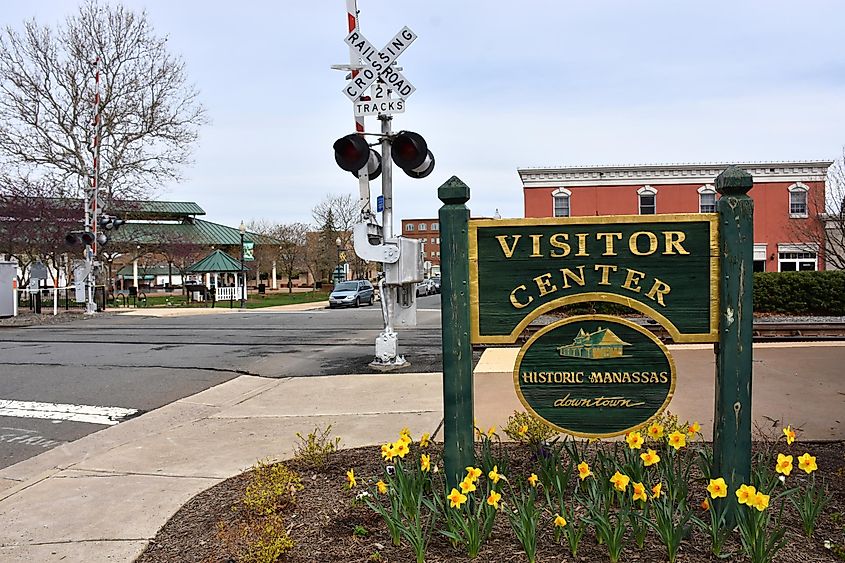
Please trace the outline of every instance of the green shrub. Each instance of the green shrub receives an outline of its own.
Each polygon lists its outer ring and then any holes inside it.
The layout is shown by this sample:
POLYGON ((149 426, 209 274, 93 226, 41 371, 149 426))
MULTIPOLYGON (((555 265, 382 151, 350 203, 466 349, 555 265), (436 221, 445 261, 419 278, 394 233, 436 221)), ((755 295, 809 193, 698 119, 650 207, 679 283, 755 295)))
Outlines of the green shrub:
POLYGON ((754 274, 753 299, 754 313, 773 313, 807 315, 831 315, 838 316, 845 315, 845 271, 827 271, 811 272, 759 272, 754 274))
POLYGON ((298 432, 296 434, 299 443, 294 446, 294 459, 308 467, 317 468, 322 468, 328 463, 329 459, 339 448, 341 441, 341 437, 332 437, 332 426, 330 423, 324 431, 317 427, 305 436, 298 432))
POLYGON ((243 503, 250 511, 258 515, 267 515, 275 513, 286 505, 295 504, 295 494, 303 488, 300 477, 297 473, 280 463, 274 464, 260 460, 253 468, 250 474, 250 480, 245 492, 243 503))

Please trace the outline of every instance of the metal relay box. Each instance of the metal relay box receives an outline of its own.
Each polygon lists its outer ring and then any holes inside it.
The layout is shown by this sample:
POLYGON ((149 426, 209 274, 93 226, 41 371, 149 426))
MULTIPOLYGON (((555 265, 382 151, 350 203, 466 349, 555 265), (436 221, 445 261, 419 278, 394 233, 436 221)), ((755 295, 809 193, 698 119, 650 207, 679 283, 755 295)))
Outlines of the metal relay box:
POLYGON ((424 274, 423 266, 422 245, 421 240, 402 237, 394 239, 389 239, 387 243, 399 245, 399 260, 395 263, 389 264, 385 264, 385 283, 389 285, 398 285, 421 282, 424 274))

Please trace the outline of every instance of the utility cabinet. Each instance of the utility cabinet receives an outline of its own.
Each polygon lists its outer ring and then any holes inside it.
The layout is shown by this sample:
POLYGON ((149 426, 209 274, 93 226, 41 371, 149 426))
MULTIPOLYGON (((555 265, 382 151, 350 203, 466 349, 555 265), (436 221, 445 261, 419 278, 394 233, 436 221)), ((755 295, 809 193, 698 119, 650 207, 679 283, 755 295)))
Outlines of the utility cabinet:
POLYGON ((15 313, 15 305, 16 293, 14 284, 17 274, 18 262, 0 261, 0 317, 12 317, 15 313))

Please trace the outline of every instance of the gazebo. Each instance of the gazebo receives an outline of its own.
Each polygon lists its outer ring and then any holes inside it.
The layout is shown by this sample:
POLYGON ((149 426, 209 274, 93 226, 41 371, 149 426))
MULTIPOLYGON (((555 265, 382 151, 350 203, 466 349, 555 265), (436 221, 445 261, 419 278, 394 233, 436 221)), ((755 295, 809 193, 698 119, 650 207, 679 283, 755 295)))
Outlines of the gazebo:
POLYGON ((241 285, 242 276, 237 274, 242 274, 248 269, 242 267, 241 263, 222 251, 218 249, 189 267, 186 272, 206 275, 206 285, 214 286, 214 301, 237 300, 246 300, 247 296, 245 284, 241 285), (233 274, 233 286, 221 286, 220 279, 220 274, 233 274), (209 283, 212 276, 214 280, 213 284, 209 283))

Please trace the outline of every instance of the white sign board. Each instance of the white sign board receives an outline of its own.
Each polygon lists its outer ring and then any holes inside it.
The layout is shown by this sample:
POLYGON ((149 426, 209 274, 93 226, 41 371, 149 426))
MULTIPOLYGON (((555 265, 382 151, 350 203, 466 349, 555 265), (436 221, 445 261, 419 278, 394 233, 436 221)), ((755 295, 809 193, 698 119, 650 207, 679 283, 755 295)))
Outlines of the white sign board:
POLYGON ((401 73, 391 67, 399 55, 417 38, 416 34, 406 26, 395 35, 381 51, 377 51, 374 47, 359 31, 355 30, 349 33, 345 41, 353 50, 358 52, 365 66, 347 84, 343 92, 351 101, 356 102, 377 79, 383 82, 400 97, 405 99, 412 94, 416 89, 401 73))
POLYGON ((380 98, 368 101, 356 101, 354 104, 354 116, 390 115, 405 112, 405 100, 400 98, 399 99, 385 98, 380 98))

